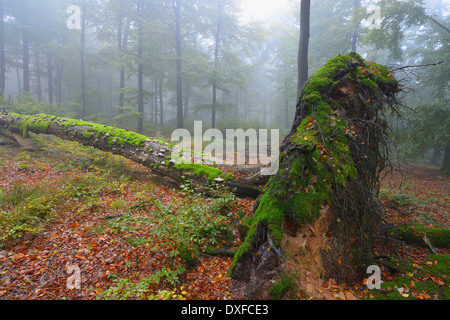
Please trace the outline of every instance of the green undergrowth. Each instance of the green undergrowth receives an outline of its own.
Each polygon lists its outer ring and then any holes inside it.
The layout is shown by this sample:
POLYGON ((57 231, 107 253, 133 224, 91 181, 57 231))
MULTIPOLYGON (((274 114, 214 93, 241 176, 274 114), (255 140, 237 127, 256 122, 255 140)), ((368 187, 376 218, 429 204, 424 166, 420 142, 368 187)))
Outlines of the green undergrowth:
POLYGON ((450 247, 450 229, 446 228, 435 228, 437 227, 426 228, 423 224, 419 223, 415 223, 415 224, 403 226, 397 226, 391 230, 391 235, 399 238, 403 240, 407 243, 417 245, 424 247, 429 247, 424 240, 425 234, 433 247, 450 247))
POLYGON ((393 258, 383 263, 389 268, 398 272, 398 275, 394 279, 381 284, 381 289, 370 290, 364 299, 371 300, 450 300, 450 255, 441 255, 433 254, 428 256, 425 262, 420 264, 413 263, 409 260, 403 261, 393 258))
POLYGON ((20 238, 27 234, 36 234, 41 233, 47 222, 51 221, 56 213, 64 213, 67 204, 72 203, 71 211, 78 213, 85 213, 95 209, 99 205, 98 196, 105 192, 111 192, 120 190, 120 183, 115 183, 109 180, 104 176, 98 176, 94 174, 89 174, 82 176, 67 175, 62 178, 52 182, 44 181, 31 187, 28 182, 16 181, 7 189, 0 189, 0 247, 10 241, 20 238))
POLYGON ((291 276, 287 275, 283 275, 280 279, 274 282, 270 290, 271 295, 273 300, 280 300, 288 291, 296 286, 295 282, 291 276))
POLYGON ((216 190, 215 198, 209 198, 194 192, 187 181, 183 187, 183 197, 173 199, 169 204, 153 197, 149 197, 148 190, 144 189, 136 193, 141 205, 135 206, 132 212, 123 208, 123 214, 97 228, 94 232, 101 233, 110 232, 118 235, 135 247, 144 245, 149 246, 153 252, 168 252, 168 265, 140 279, 121 278, 114 279, 110 287, 100 293, 99 299, 118 299, 137 298, 150 300, 164 298, 183 299, 183 290, 179 290, 180 279, 186 271, 193 269, 198 263, 201 253, 206 248, 232 245, 236 239, 232 231, 238 222, 239 216, 235 215, 231 209, 236 203, 234 195, 218 186, 210 186, 216 190), (147 293, 156 287, 165 289, 152 294, 147 293))
MULTIPOLYGON (((333 93, 343 81, 354 81, 365 91, 375 94, 389 84, 397 86, 397 81, 390 74, 386 67, 363 60, 356 52, 330 59, 324 67, 308 80, 301 97, 301 105, 306 111, 307 116, 300 123, 290 137, 289 145, 280 156, 280 169, 276 175, 272 176, 266 186, 246 238, 235 256, 230 272, 232 274, 237 262, 252 251, 259 240, 258 230, 262 224, 267 227, 269 235, 278 247, 281 243, 283 232, 282 226, 285 215, 289 215, 299 224, 311 222, 320 216, 320 211, 325 204, 331 204, 331 186, 344 187, 349 179, 355 179, 358 173, 353 161, 349 147, 348 134, 355 135, 354 128, 350 126, 339 110, 340 106, 337 102, 331 99, 333 93)), ((346 110, 350 113, 359 113, 355 104, 355 110, 346 110)))

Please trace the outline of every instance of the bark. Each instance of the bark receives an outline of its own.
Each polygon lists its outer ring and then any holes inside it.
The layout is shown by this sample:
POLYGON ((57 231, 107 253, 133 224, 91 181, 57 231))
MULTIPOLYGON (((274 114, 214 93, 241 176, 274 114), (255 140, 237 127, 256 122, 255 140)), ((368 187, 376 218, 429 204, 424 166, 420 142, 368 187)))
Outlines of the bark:
POLYGON ((157 125, 158 121, 158 80, 156 79, 154 83, 154 118, 154 124, 157 125))
POLYGON ((163 80, 161 77, 159 84, 159 90, 160 108, 160 125, 163 125, 164 123, 164 115, 163 98, 163 80))
POLYGON ((218 10, 218 20, 215 39, 215 44, 214 63, 213 70, 212 91, 213 95, 212 108, 212 123, 211 128, 215 128, 216 120, 216 116, 217 94, 217 72, 219 55, 220 41, 221 28, 222 20, 222 5, 221 0, 217 0, 218 10))
POLYGON ((40 51, 40 47, 41 46, 37 45, 35 51, 36 49, 35 56, 36 60, 35 65, 36 63, 36 71, 37 91, 37 99, 40 100, 41 100, 42 96, 42 89, 41 74, 40 51))
POLYGON ((444 155, 443 163, 442 168, 442 170, 444 170, 450 173, 450 141, 447 141, 445 148, 444 155))
POLYGON ((30 64, 29 41, 29 34, 27 22, 28 12, 28 8, 25 0, 22 8, 22 23, 24 24, 22 32, 22 37, 23 61, 22 65, 23 73, 23 91, 30 92, 30 64))
POLYGON ((64 67, 63 61, 61 59, 57 62, 56 79, 56 98, 58 103, 61 103, 62 101, 62 83, 64 67))
MULTIPOLYGON (((352 51, 356 53, 357 47, 358 33, 359 27, 358 25, 355 25, 355 29, 354 33, 352 37, 352 51)), ((360 7, 361 5, 361 0, 355 0, 354 5, 354 11, 356 15, 356 9, 360 7)))
POLYGON ((255 204, 256 209, 245 239, 234 257, 230 273, 233 278, 251 282, 248 299, 267 299, 271 297, 272 285, 287 275, 306 293, 321 298, 307 282, 314 279, 320 287, 320 281, 330 277, 346 280, 363 272, 371 260, 372 236, 377 225, 380 211, 375 196, 379 187, 379 175, 386 161, 386 118, 383 111, 386 106, 396 106, 395 94, 399 91, 398 83, 385 66, 367 63, 356 53, 333 58, 308 81, 296 106, 296 116, 291 130, 282 143, 278 173, 272 176, 255 204), (304 277, 304 273, 309 273, 310 277, 304 277))
POLYGON ((190 81, 185 82, 186 86, 185 85, 184 103, 184 119, 188 119, 189 115, 190 100, 191 94, 191 85, 190 81))
POLYGON ((450 28, 447 27, 432 17, 427 15, 426 14, 426 18, 427 18, 437 25, 438 26, 444 30, 448 33, 450 33, 450 28))
POLYGON ((181 16, 180 18, 181 5, 180 0, 172 0, 172 5, 175 17, 175 33, 176 55, 176 85, 177 107, 177 124, 178 128, 184 128, 183 109, 183 104, 182 81, 182 61, 181 38, 181 16))
POLYGON ((5 51, 5 47, 4 20, 4 5, 3 0, 0 0, 0 54, 0 95, 4 94, 6 82, 6 63, 5 51))
POLYGON ((48 94, 48 103, 51 104, 53 103, 53 80, 52 55, 49 49, 47 49, 47 74, 48 94))
POLYGON ((138 76, 138 98, 137 96, 138 104, 138 110, 139 114, 138 125, 138 132, 141 133, 143 132, 144 108, 143 77, 143 64, 142 60, 143 56, 143 28, 142 24, 144 5, 144 0, 139 0, 137 9, 138 17, 138 76))
POLYGON ((19 68, 16 68, 16 75, 18 88, 18 92, 21 92, 21 81, 19 68))
POLYGON ((81 31, 80 44, 81 47, 80 52, 80 61, 81 61, 80 65, 81 83, 81 104, 82 118, 86 118, 86 90, 85 67, 85 45, 86 23, 86 6, 85 2, 83 2, 82 9, 81 31))
POLYGON ((308 78, 308 55, 310 32, 310 0, 302 0, 301 2, 300 31, 300 35, 298 55, 298 84, 297 97, 299 97, 304 86, 308 78))
POLYGON ((30 132, 37 134, 46 134, 53 135, 65 140, 73 141, 124 157, 149 168, 155 173, 172 179, 178 182, 183 180, 183 176, 193 179, 193 185, 200 192, 206 191, 205 187, 207 183, 215 180, 228 186, 233 193, 240 196, 256 198, 262 191, 262 187, 269 177, 259 174, 262 167, 245 165, 239 166, 220 166, 212 167, 200 164, 176 165, 171 157, 174 146, 136 133, 113 127, 104 126, 99 124, 42 114, 33 116, 10 114, 0 116, 0 126, 6 127, 10 133, 21 134, 25 139, 30 132), (224 169, 232 169, 235 174, 236 178, 227 177, 224 173, 224 169))
MULTIPOLYGON (((124 33, 123 30, 123 17, 121 12, 121 15, 119 19, 119 24, 117 40, 118 42, 118 47, 120 54, 124 54, 123 53, 126 48, 128 40, 128 32, 130 24, 128 18, 125 24, 125 28, 124 33)), ((119 111, 118 109, 119 114, 123 114, 124 110, 123 111, 124 103, 124 94, 123 90, 125 87, 125 67, 121 67, 120 71, 119 100, 119 111)))

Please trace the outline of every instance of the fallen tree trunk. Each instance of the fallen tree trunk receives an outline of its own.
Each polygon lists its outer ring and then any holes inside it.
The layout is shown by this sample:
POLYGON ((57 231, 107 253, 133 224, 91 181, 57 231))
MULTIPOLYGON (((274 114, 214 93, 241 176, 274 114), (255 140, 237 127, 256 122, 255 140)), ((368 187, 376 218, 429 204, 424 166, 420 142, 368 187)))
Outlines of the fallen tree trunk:
POLYGON ((399 89, 398 83, 386 67, 365 61, 356 53, 333 58, 307 82, 297 106, 294 124, 282 144, 278 173, 271 177, 259 199, 256 211, 245 240, 235 255, 230 274, 234 278, 250 282, 249 299, 271 299, 273 291, 287 276, 296 281, 299 288, 308 296, 320 297, 320 293, 314 289, 326 278, 345 279, 365 271, 371 260, 371 239, 378 221, 380 211, 376 200, 379 184, 378 176, 385 166, 387 155, 387 126, 383 112, 388 105, 395 109, 398 102, 395 97, 399 89))
POLYGON ((87 146, 91 146, 101 150, 119 155, 150 168, 153 172, 172 179, 178 182, 185 179, 192 179, 193 186, 199 191, 204 191, 208 182, 224 183, 234 193, 241 196, 256 198, 262 191, 262 186, 268 178, 260 174, 260 166, 210 166, 198 163, 177 163, 172 157, 173 145, 122 129, 84 121, 44 114, 32 115, 22 115, 12 113, 8 115, 0 115, 0 126, 6 127, 10 135, 23 142, 28 137, 29 133, 53 135, 65 140, 75 141, 87 146))

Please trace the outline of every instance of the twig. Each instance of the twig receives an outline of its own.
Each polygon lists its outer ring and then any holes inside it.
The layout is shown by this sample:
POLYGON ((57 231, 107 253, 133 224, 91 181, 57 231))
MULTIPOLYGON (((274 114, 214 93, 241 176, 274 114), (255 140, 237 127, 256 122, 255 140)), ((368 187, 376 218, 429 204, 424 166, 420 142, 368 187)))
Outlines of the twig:
POLYGON ((432 63, 420 65, 412 65, 399 67, 397 68, 391 69, 391 72, 394 72, 400 70, 414 68, 421 68, 431 66, 438 66, 438 65, 443 63, 445 61, 440 61, 438 62, 432 63))

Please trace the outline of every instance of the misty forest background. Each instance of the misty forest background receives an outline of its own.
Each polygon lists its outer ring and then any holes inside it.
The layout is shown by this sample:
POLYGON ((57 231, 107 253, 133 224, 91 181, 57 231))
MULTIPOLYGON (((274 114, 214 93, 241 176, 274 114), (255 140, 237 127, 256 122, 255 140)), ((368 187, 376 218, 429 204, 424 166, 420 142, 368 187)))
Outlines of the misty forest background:
MULTIPOLYGON (((2 106, 7 106, 11 95, 13 111, 25 114, 45 113, 91 121, 124 128, 160 138, 168 137, 175 128, 193 129, 193 121, 203 120, 203 129, 215 127, 221 130, 237 128, 279 128, 283 137, 293 123, 297 96, 300 1, 291 1, 289 15, 275 15, 263 22, 249 19, 243 12, 239 0, 114 0, 104 1, 58 0, 0 0, 1 19, 0 32, 0 87, 3 91, 2 106), (74 12, 66 11, 72 5, 80 6, 81 12, 80 29, 69 29, 66 22, 74 12)), ((366 59, 390 66, 404 87, 406 107, 401 120, 391 117, 395 135, 394 153, 403 160, 422 160, 450 171, 449 43, 450 39, 450 3, 444 0, 367 1, 353 0, 320 0, 311 3, 309 55, 309 75, 313 74, 333 56, 356 51, 366 59), (369 28, 363 23, 374 14, 367 8, 374 3, 379 7, 382 18, 380 28, 369 28), (426 67, 404 68, 404 66, 431 65, 426 67)))

